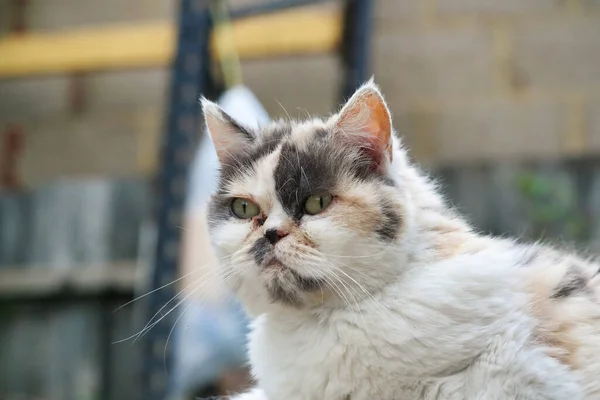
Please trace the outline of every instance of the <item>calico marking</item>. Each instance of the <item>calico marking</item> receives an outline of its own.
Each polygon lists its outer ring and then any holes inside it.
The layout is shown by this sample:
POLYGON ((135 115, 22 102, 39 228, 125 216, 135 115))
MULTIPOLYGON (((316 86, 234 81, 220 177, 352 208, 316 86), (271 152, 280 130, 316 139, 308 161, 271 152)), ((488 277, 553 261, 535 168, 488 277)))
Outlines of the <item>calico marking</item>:
POLYGON ((271 250, 272 246, 269 242, 267 238, 263 236, 255 242, 249 250, 251 254, 252 254, 257 265, 261 266, 266 262, 267 256, 271 250))
POLYGON ((401 218, 399 214, 391 204, 385 203, 381 207, 381 211, 383 215, 383 219, 379 227, 377 228, 376 233, 378 235, 383 239, 391 242, 395 239, 399 229, 401 222, 401 218))
POLYGON ((259 139, 252 142, 253 144, 247 151, 239 153, 229 159, 227 163, 221 165, 219 187, 222 188, 226 183, 234 180, 236 176, 251 168, 259 160, 274 152, 280 144, 284 137, 289 136, 292 127, 288 124, 272 126, 271 130, 264 132, 259 139))
POLYGON ((273 303, 277 302, 281 302, 288 305, 298 308, 302 307, 303 303, 301 299, 295 291, 291 290, 286 290, 284 287, 285 283, 279 281, 279 278, 277 278, 267 284, 267 289, 270 298, 273 303))
POLYGON ((310 277, 306 277, 302 276, 295 271, 290 269, 291 272, 295 277, 298 287, 303 291, 307 292, 311 292, 319 290, 325 286, 325 281, 320 279, 310 277))
POLYGON ((587 284, 587 279, 584 277, 573 268, 571 267, 566 273, 562 280, 556 288, 550 298, 554 299, 558 299, 568 297, 578 292, 582 291, 586 288, 587 284))
POLYGON ((336 182, 336 168, 331 162, 331 154, 324 146, 313 146, 309 145, 307 150, 300 150, 294 143, 284 142, 281 148, 279 161, 274 171, 275 189, 279 200, 287 214, 299 221, 304 214, 304 203, 309 196, 322 192, 327 193, 332 191, 336 182))

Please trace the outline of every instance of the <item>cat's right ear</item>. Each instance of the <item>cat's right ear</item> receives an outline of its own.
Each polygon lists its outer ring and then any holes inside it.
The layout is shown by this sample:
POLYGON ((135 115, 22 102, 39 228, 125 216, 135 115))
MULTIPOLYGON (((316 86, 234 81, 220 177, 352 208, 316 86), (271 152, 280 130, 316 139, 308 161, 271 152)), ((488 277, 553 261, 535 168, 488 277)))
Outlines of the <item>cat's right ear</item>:
POLYGON ((247 149, 255 139, 254 133, 241 125, 223 110, 215 103, 202 97, 201 104, 206 126, 213 142, 218 158, 221 163, 226 163, 228 159, 235 158, 236 154, 242 152, 247 149))

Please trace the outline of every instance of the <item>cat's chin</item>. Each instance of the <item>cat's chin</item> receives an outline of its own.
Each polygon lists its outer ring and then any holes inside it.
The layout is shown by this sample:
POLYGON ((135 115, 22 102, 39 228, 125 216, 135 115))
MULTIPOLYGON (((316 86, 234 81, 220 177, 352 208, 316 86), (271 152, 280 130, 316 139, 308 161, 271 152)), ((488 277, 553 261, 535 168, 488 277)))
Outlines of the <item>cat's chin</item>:
POLYGON ((264 268, 266 272, 271 271, 280 271, 284 270, 289 269, 289 268, 276 258, 272 258, 269 262, 267 262, 264 268))
POLYGON ((305 300, 308 296, 317 291, 321 291, 325 286, 325 281, 318 278, 306 276, 287 266, 277 259, 273 258, 263 267, 261 272, 270 300, 275 303, 281 303, 295 307, 301 307, 305 304, 305 300))

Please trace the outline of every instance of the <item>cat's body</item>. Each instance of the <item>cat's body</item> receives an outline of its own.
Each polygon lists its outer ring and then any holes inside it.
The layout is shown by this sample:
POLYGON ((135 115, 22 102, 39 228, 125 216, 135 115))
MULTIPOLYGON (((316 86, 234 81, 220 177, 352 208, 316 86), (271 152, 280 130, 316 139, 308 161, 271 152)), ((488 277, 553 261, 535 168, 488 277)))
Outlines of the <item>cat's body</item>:
MULTIPOLYGON (((364 298, 350 310, 315 313, 275 310, 256 319, 250 343, 250 352, 254 373, 272 399, 384 399, 388 400, 409 399, 598 399, 600 395, 598 332, 600 328, 598 303, 587 298, 591 293, 585 291, 565 298, 548 299, 543 312, 532 305, 537 294, 526 292, 526 284, 539 285, 517 268, 526 268, 527 250, 509 243, 489 243, 490 247, 426 266, 428 270, 389 286, 372 298, 364 298), (543 326, 552 326, 547 332, 543 326)), ((566 282, 568 264, 563 264, 563 278, 553 287, 548 286, 539 290, 557 293, 566 282)), ((547 269, 550 265, 538 264, 538 268, 547 269)))
POLYGON ((223 166, 220 188, 210 205, 211 233, 218 256, 223 258, 223 273, 254 319, 249 348, 252 368, 260 388, 240 396, 240 400, 294 400, 557 399, 580 400, 600 399, 600 278, 598 266, 542 246, 528 246, 504 239, 494 239, 477 234, 444 203, 434 184, 411 165, 398 140, 392 137, 388 111, 376 87, 371 83, 360 89, 339 114, 326 121, 311 121, 300 124, 276 124, 257 135, 236 125, 211 103, 204 104, 207 121, 223 166), (245 198, 243 207, 232 201, 245 198))

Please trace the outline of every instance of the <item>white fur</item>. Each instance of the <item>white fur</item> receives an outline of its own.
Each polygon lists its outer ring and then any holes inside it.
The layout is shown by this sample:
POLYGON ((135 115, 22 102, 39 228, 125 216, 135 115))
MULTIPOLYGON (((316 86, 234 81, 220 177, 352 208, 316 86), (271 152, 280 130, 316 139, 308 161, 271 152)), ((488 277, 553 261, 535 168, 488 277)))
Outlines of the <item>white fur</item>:
MULTIPOLYGON (((262 390, 240 396, 238 400, 342 400, 499 399, 564 399, 575 400, 584 398, 573 373, 543 352, 543 348, 533 345, 531 338, 533 324, 526 312, 526 296, 521 292, 515 267, 521 254, 509 242, 493 242, 484 250, 433 263, 419 262, 413 265, 391 264, 391 268, 406 272, 380 292, 365 296, 350 307, 342 309, 329 308, 304 310, 269 304, 262 298, 253 303, 252 295, 258 297, 256 288, 242 297, 248 308, 260 314, 253 323, 249 349, 253 372, 262 390)), ((417 226, 412 226, 413 232, 406 236, 419 242, 417 226)), ((339 247, 337 254, 350 253, 351 249, 339 247)), ((351 252, 370 254, 366 247, 351 252)), ((378 263, 371 268, 386 268, 378 263)))
POLYGON ((269 399, 307 400, 312 399, 351 400, 382 399, 583 399, 574 377, 562 366, 529 343, 531 321, 523 312, 523 297, 509 289, 516 286, 509 256, 500 261, 495 250, 476 257, 460 257, 450 262, 440 263, 390 287, 374 299, 362 300, 359 311, 333 311, 316 319, 314 314, 284 310, 266 314, 255 320, 250 345, 250 354, 254 373, 269 399))
MULTIPOLYGON (((243 248, 249 229, 245 223, 231 223, 213 230, 212 237, 220 256, 229 256, 238 295, 254 318, 249 346, 252 369, 260 388, 234 398, 240 400, 422 400, 482 399, 491 400, 585 399, 577 374, 545 353, 545 348, 533 339, 535 322, 527 311, 529 299, 517 272, 523 249, 508 241, 482 238, 471 232, 468 225, 446 208, 434 185, 409 164, 398 140, 394 138, 394 153, 390 172, 403 188, 397 193, 403 208, 402 235, 394 242, 385 246, 337 225, 333 234, 331 223, 318 216, 306 218, 302 223, 323 253, 321 269, 310 268, 286 255, 293 244, 281 244, 279 257, 300 273, 322 277, 332 273, 338 273, 342 304, 316 297, 305 307, 296 308, 271 302, 265 292, 261 275, 243 248), (439 247, 446 244, 432 228, 440 225, 448 228, 467 244, 455 253, 441 257, 439 247), (337 256, 338 269, 331 267, 337 256)), ((261 207, 274 210, 275 220, 281 207, 276 201, 271 174, 279 154, 274 153, 259 162, 253 175, 235 185, 251 195, 261 207)), ((368 201, 378 194, 366 184, 353 187, 368 201)))
POLYGON ((544 354, 543 348, 534 346, 531 339, 532 321, 525 311, 526 297, 519 289, 518 275, 514 269, 520 254, 508 242, 499 242, 473 255, 462 255, 444 261, 407 266, 395 265, 408 271, 383 291, 361 300, 347 309, 301 310, 272 306, 254 321, 249 348, 253 372, 262 390, 238 398, 245 400, 318 400, 361 400, 480 399, 493 400, 584 399, 575 375, 564 366, 544 354))

